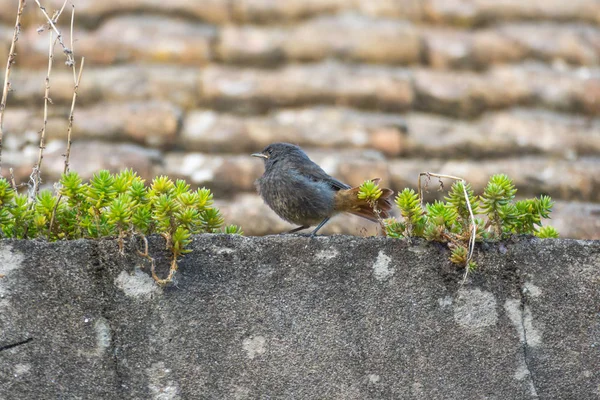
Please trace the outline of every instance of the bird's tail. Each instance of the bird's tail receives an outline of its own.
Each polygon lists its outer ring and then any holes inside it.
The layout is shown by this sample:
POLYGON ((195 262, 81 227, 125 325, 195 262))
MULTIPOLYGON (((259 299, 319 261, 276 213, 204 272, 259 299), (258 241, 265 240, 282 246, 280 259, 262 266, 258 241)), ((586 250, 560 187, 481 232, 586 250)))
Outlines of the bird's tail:
MULTIPOLYGON (((382 194, 375 203, 369 202, 367 199, 358 199, 359 187, 355 187, 350 189, 341 190, 336 193, 335 200, 335 207, 336 211, 351 213, 375 222, 390 217, 389 211, 392 209, 392 197, 394 193, 391 189, 385 188, 381 188, 382 194)), ((381 178, 376 178, 371 180, 377 184, 381 178)))

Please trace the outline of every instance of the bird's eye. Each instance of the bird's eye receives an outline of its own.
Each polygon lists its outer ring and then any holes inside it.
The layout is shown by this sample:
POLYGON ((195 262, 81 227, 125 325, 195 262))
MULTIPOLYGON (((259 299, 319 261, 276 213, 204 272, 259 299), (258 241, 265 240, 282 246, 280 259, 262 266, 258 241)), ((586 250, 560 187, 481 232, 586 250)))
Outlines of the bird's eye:
POLYGON ((271 155, 273 151, 270 147, 268 150, 267 148, 267 152, 270 156, 271 155))

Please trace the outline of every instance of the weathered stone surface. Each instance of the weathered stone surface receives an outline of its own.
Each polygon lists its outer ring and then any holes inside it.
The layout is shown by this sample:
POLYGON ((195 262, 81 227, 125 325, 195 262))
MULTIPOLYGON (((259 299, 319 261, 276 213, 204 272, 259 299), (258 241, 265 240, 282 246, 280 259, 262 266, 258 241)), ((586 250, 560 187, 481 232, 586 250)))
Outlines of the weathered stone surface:
POLYGON ((225 27, 217 47, 220 58, 227 62, 269 64, 284 61, 318 61, 329 58, 334 58, 349 61, 375 63, 415 63, 419 61, 421 48, 420 40, 414 27, 408 23, 386 19, 369 18, 353 14, 345 14, 329 17, 320 17, 289 28, 258 28, 254 26, 225 27))
MULTIPOLYGON (((192 252, 181 260, 176 285, 162 289, 154 285, 132 248, 120 257, 116 241, 47 243, 30 241, 5 241, 0 244, 1 299, 0 330, 0 396, 16 400, 67 396, 86 398, 203 398, 208 393, 215 399, 270 397, 288 399, 341 398, 345 399, 422 398, 432 399, 497 397, 519 399, 550 398, 592 398, 598 395, 598 371, 600 339, 597 286, 600 245, 593 241, 522 239, 478 248, 475 255, 481 269, 471 274, 467 285, 461 285, 462 272, 448 265, 448 250, 436 245, 382 238, 321 237, 312 239, 294 236, 257 238, 205 235, 193 238, 192 252)), ((162 238, 151 239, 150 251, 159 261, 159 269, 167 265, 162 238)))
POLYGON ((0 36, 2 39, 0 42, 0 61, 4 67, 6 64, 6 59, 10 46, 10 40, 12 39, 12 35, 15 28, 8 25, 0 22, 0 36))
MULTIPOLYGON (((484 188, 490 176, 500 173, 507 174, 514 182, 519 194, 523 196, 538 196, 542 194, 547 194, 557 199, 566 199, 598 202, 600 198, 600 163, 597 156, 593 157, 584 157, 574 160, 556 159, 530 156, 519 158, 475 160, 456 160, 444 161, 437 159, 423 159, 393 160, 388 163, 393 188, 416 187, 419 172, 439 173, 456 176, 466 179, 473 187, 476 192, 480 193, 484 188)), ((432 178, 430 185, 430 190, 434 191, 438 189, 437 178, 432 178)), ((452 181, 446 181, 446 188, 450 185, 452 181)))
MULTIPOLYGON (((485 115, 478 123, 479 133, 484 141, 481 153, 494 154, 494 147, 497 154, 529 154, 534 153, 558 155, 571 160, 578 155, 600 155, 600 120, 596 118, 589 118, 540 110, 515 109, 510 112, 501 112, 485 115)), ((473 151, 473 155, 477 155, 477 151, 473 151)))
MULTIPOLYGON (((400 159, 390 160, 388 164, 392 189, 398 192, 406 188, 412 188, 417 189, 417 185, 419 174, 423 172, 446 174, 450 174, 443 167, 445 163, 444 160, 436 158, 409 158, 405 159, 400 159)), ((431 182, 426 189, 433 191, 437 191, 439 187, 436 178, 432 178, 431 182)), ((425 181, 422 182, 425 186, 425 181)))
POLYGON ((270 22, 281 23, 322 14, 327 14, 342 10, 349 5, 347 0, 291 0, 284 2, 273 0, 234 0, 230 2, 233 15, 238 20, 245 22, 257 22, 261 23, 270 22))
POLYGON ((491 1, 485 0, 427 0, 426 4, 427 19, 433 22, 463 25, 472 25, 486 23, 493 23, 499 20, 528 19, 546 19, 562 21, 578 20, 596 22, 600 22, 600 6, 596 0, 577 0, 566 2, 559 0, 530 0, 526 1, 514 0, 491 1))
MULTIPOLYGON (((209 187, 219 196, 225 195, 230 196, 241 191, 255 191, 254 182, 264 171, 263 163, 249 154, 243 155, 214 155, 198 153, 186 153, 175 152, 164 155, 164 172, 174 178, 184 178, 195 185, 209 187)), ((381 153, 371 150, 353 150, 341 151, 334 154, 320 150, 305 149, 310 157, 322 167, 329 174, 353 186, 359 185, 368 179, 381 178, 384 184, 389 184, 389 174, 386 160, 381 153)))
MULTIPOLYGON (((104 1, 86 0, 78 0, 76 4, 76 20, 85 25, 94 25, 105 18, 115 15, 122 15, 126 13, 140 14, 141 13, 158 13, 166 15, 182 15, 213 23, 225 23, 230 20, 229 3, 227 0, 203 0, 202 3, 191 2, 187 0, 170 0, 168 3, 160 0, 108 0, 104 1)), ((63 0, 48 0, 47 3, 51 8, 58 9, 62 8, 63 0)))
MULTIPOLYGON (((173 17, 145 15, 124 15, 110 18, 95 30, 82 29, 81 24, 74 25, 74 40, 75 58, 79 62, 81 56, 85 56, 88 67, 109 64, 142 62, 149 63, 167 63, 198 66, 207 63, 212 57, 212 43, 216 35, 216 27, 196 22, 189 22, 185 19, 173 17)), ((30 68, 47 69, 50 29, 38 23, 29 23, 22 28, 17 45, 17 65, 30 68)), ((54 64, 57 69, 64 68, 66 58, 60 45, 57 41, 54 46, 54 64)), ((1 53, 3 58, 7 54, 9 41, 12 36, 12 28, 6 27, 6 31, 0 27, 0 33, 7 43, 6 51, 1 53)), ((61 26, 65 46, 71 47, 70 26, 61 26)), ((65 14, 61 17, 68 21, 71 17, 65 14)))
POLYGON ((244 64, 250 65, 255 64, 267 66, 279 64, 285 60, 285 56, 283 52, 283 45, 290 35, 286 29, 281 27, 261 27, 253 25, 244 25, 240 26, 232 25, 227 25, 222 28, 219 33, 219 37, 215 47, 216 55, 220 61, 229 63, 244 64))
POLYGON ((277 141, 292 142, 304 147, 314 147, 338 151, 343 148, 372 148, 391 156, 401 155, 406 156, 454 157, 469 156, 474 158, 508 156, 519 154, 551 154, 569 158, 579 155, 591 155, 600 154, 600 122, 596 119, 535 109, 515 109, 484 114, 481 118, 475 121, 463 121, 424 113, 390 114, 358 111, 342 107, 315 107, 276 111, 264 117, 242 117, 205 110, 189 112, 183 124, 180 146, 189 150, 208 152, 253 152, 277 141))
POLYGON ((568 24, 529 22, 525 23, 510 23, 498 25, 491 28, 473 31, 446 28, 430 29, 421 29, 425 42, 428 61, 435 68, 479 68, 499 63, 504 63, 534 59, 550 62, 560 61, 574 64, 596 66, 600 60, 600 48, 598 44, 600 37, 600 30, 594 26, 582 24, 568 24))
MULTIPOLYGON (((216 199, 215 204, 222 213, 227 223, 242 226, 245 235, 258 236, 283 233, 297 227, 281 219, 269 208, 257 194, 244 193, 228 199, 216 199)), ((318 233, 327 235, 340 234, 359 236, 376 236, 381 234, 380 224, 349 214, 344 214, 333 217, 318 233)), ((310 233, 312 229, 308 229, 302 232, 310 233)))
POLYGON ((592 115, 600 115, 600 68, 570 68, 560 64, 555 68, 551 68, 545 65, 537 63, 528 63, 519 68, 504 69, 499 67, 492 78, 497 78, 503 76, 516 81, 520 84, 527 83, 534 96, 533 101, 543 106, 563 111, 585 113, 592 115))
POLYGON ((407 126, 404 119, 401 115, 362 112, 342 107, 315 107, 300 109, 290 109, 272 112, 267 117, 242 117, 205 110, 198 110, 188 113, 183 124, 180 146, 190 150, 209 152, 213 151, 255 152, 274 142, 292 142, 304 147, 319 147, 324 149, 359 148, 372 148, 390 155, 400 154, 404 149, 404 132, 407 126))
MULTIPOLYGON (((111 101, 160 100, 169 101, 183 108, 196 107, 199 101, 199 73, 197 68, 171 65, 129 65, 100 68, 86 67, 79 87, 77 104, 80 106, 97 102, 101 100, 111 101)), ((11 86, 14 90, 9 97, 9 101, 24 104, 30 104, 36 100, 41 102, 43 98, 46 71, 17 69, 11 75, 11 86)), ((73 74, 71 69, 63 65, 57 65, 53 70, 51 78, 51 88, 50 95, 55 105, 71 105, 73 91, 73 74)))
POLYGON ((499 63, 517 62, 524 59, 527 54, 526 48, 502 34, 496 29, 487 29, 475 31, 469 31, 447 28, 427 28, 421 30, 425 48, 424 50, 427 64, 436 69, 469 68, 480 68, 499 63))
POLYGON ((566 66, 552 67, 538 63, 525 63, 516 65, 497 66, 484 73, 439 71, 420 69, 414 71, 416 102, 415 107, 419 110, 446 114, 461 117, 473 117, 488 109, 504 108, 521 104, 539 104, 552 109, 571 112, 575 110, 597 116, 600 112, 600 70, 589 68, 570 68, 566 66))
POLYGON ((421 111, 426 111, 445 114, 460 117, 472 117, 478 115, 486 109, 495 109, 528 102, 531 96, 531 90, 526 82, 518 82, 510 73, 505 74, 489 72, 480 75, 472 72, 453 72, 429 70, 418 70, 414 72, 416 99, 416 108, 421 111))
POLYGON ((504 36, 518 47, 527 48, 527 55, 546 61, 562 60, 569 63, 585 65, 598 65, 600 61, 600 48, 598 44, 600 40, 600 31, 597 27, 586 25, 569 25, 550 23, 522 23, 518 24, 509 24, 499 27, 499 33, 504 36))
POLYGON ((445 28, 432 29, 425 29, 422 33, 425 47, 424 52, 427 62, 432 67, 437 69, 460 68, 468 67, 472 62, 473 35, 468 32, 445 28))
POLYGON ((181 109, 166 102, 152 101, 150 102, 115 103, 102 103, 91 107, 78 109, 74 124, 74 134, 79 137, 119 140, 128 139, 135 142, 146 144, 153 147, 168 147, 173 144, 177 135, 182 114, 181 109))
MULTIPOLYGON (((15 140, 15 143, 19 146, 30 143, 39 143, 39 133, 43 126, 43 109, 36 110, 29 108, 17 108, 7 107, 4 116, 4 130, 5 136, 2 140, 15 140)), ((48 111, 48 118, 46 128, 46 139, 65 138, 67 135, 69 110, 63 107, 50 107, 48 111)))
MULTIPOLYGON (((243 226, 244 235, 258 236, 282 233, 296 227, 279 218, 263 201, 257 194, 244 193, 228 199, 216 199, 215 204, 220 209, 227 223, 243 226)), ((571 202, 556 200, 550 218, 544 221, 544 225, 551 225, 557 229, 561 238, 585 239, 600 240, 600 207, 597 203, 571 202)), ((320 234, 342 234, 358 236, 377 236, 380 231, 378 224, 347 214, 343 214, 335 217, 320 230, 320 234)), ((429 185, 429 190, 425 195, 428 201, 442 197, 443 193, 437 192, 437 181, 432 179, 429 185)), ((407 186, 416 187, 416 178, 413 182, 407 182, 407 186)), ((393 209, 394 214, 400 219, 398 210, 393 209)), ((413 171, 412 176, 417 176, 419 171, 413 171)), ((445 187, 449 188, 450 182, 445 187)))
POLYGON ((107 304, 96 274, 101 264, 93 256, 98 245, 92 242, 78 241, 68 243, 70 257, 75 257, 68 261, 61 252, 51 250, 55 245, 37 241, 40 258, 32 257, 31 249, 22 248, 20 252, 7 242, 0 244, 0 273, 6 276, 0 279, 0 374, 0 397, 18 399, 69 396, 92 398, 114 398, 117 375, 110 352, 113 331, 108 320, 102 316, 102 310, 107 304), (43 310, 34 317, 21 312, 15 307, 18 303, 30 311, 43 304, 43 310), (44 264, 50 268, 45 270, 44 275, 37 275, 36 268, 30 269, 26 264, 40 267, 44 264), (29 340, 28 347, 3 348, 4 346, 29 340), (74 285, 67 290, 65 285, 68 281, 74 285), (74 261, 81 257, 81 263, 74 261))
POLYGON ((413 21, 421 21, 425 16, 425 10, 426 2, 419 0, 372 0, 370 1, 354 0, 353 9, 362 14, 379 17, 390 18, 396 18, 413 21))
POLYGON ((551 219, 546 222, 555 227, 559 232, 561 237, 567 238, 586 239, 600 240, 600 204, 594 203, 556 201, 551 214, 551 219))
MULTIPOLYGON (((118 145, 97 141, 83 141, 79 140, 72 142, 70 162, 70 169, 77 172, 85 180, 91 178, 93 174, 102 169, 107 169, 114 173, 127 168, 133 168, 143 179, 150 180, 155 176, 155 166, 162 160, 158 151, 131 144, 122 144, 118 145)), ((64 141, 57 140, 48 143, 44 156, 42 174, 46 181, 55 182, 59 179, 64 169, 64 155, 66 145, 64 141)))
POLYGON ((234 115, 218 113, 210 110, 194 110, 187 113, 183 121, 183 125, 181 129, 181 134, 178 139, 179 146, 191 151, 218 152, 225 152, 230 151, 235 153, 252 151, 259 147, 250 136, 248 126, 254 118, 242 118, 234 115))
MULTIPOLYGON (((560 0, 529 0, 525 2, 514 0, 507 0, 491 2, 487 0, 376 0, 365 1, 357 0, 291 0, 284 2, 269 0, 214 0, 204 1, 201 5, 184 0, 177 0, 166 3, 156 0, 108 0, 100 2, 91 0, 79 0, 76 5, 78 22, 85 26, 96 25, 102 20, 115 14, 136 13, 160 13, 168 15, 185 15, 192 18, 213 23, 222 24, 236 20, 251 23, 288 23, 320 15, 351 11, 366 15, 457 25, 480 25, 505 20, 523 19, 528 20, 581 21, 596 22, 600 21, 600 7, 595 0, 577 0, 567 3, 560 0)), ((0 20, 10 23, 14 22, 16 6, 12 0, 0 0, 0 20)), ((39 15, 34 3, 25 9, 24 21, 29 22, 39 15)), ((62 7, 63 0, 49 0, 43 4, 51 11, 62 7)))
MULTIPOLYGON (((273 70, 236 68, 213 64, 200 71, 191 67, 159 65, 127 65, 86 70, 79 92, 78 105, 100 100, 117 101, 130 101, 152 99, 169 101, 187 110, 199 104, 231 112, 259 112, 283 106, 301 106, 309 104, 332 104, 384 111, 396 111, 414 108, 423 111, 446 114, 457 117, 474 117, 486 110, 525 104, 536 104, 562 111, 576 111, 600 116, 600 70, 596 68, 572 68, 565 66, 549 67, 538 62, 494 67, 485 73, 440 71, 417 68, 413 70, 386 66, 340 64, 335 61, 315 64, 291 65, 273 70)), ((43 95, 45 71, 18 70, 13 71, 11 100, 22 104, 31 102, 43 95)), ((55 104, 70 104, 73 85, 72 71, 64 66, 57 65, 51 79, 51 96, 55 104)))
POLYGON ((215 28, 195 22, 189 22, 181 18, 167 18, 160 16, 135 15, 110 18, 96 31, 78 37, 77 51, 95 64, 110 64, 136 61, 141 62, 152 62, 173 63, 198 66, 208 62, 211 58, 211 43, 216 35, 215 28))
POLYGON ((13 174, 16 184, 27 183, 32 172, 33 166, 37 163, 39 151, 38 145, 28 145, 18 149, 10 148, 13 146, 7 146, 2 153, 2 176, 7 179, 10 179, 10 169, 13 169, 13 174))
POLYGON ((175 152, 164 155, 164 172, 174 178, 183 178, 195 185, 208 187, 218 195, 231 195, 239 191, 254 191, 254 182, 262 173, 263 167, 260 161, 248 155, 238 155, 226 156, 197 153, 185 153, 175 152))
MULTIPOLYGON (((600 100, 600 3, 596 0, 369 0, 211 0, 202 2, 145 0, 76 1, 74 53, 87 58, 75 113, 74 142, 93 139, 102 141, 101 155, 120 167, 140 165, 147 177, 170 170, 176 176, 195 177, 195 184, 215 185, 218 196, 254 191, 252 182, 262 169, 246 155, 278 140, 301 144, 335 176, 354 182, 379 175, 389 182, 391 164, 405 169, 391 168, 394 189, 414 185, 419 171, 441 171, 449 166, 482 184, 491 173, 508 172, 531 194, 550 193, 555 199, 597 201, 600 100), (111 140, 127 148, 132 142, 171 151, 167 169, 158 151, 128 160, 129 151, 108 150, 111 140), (374 157, 364 157, 372 148, 374 157)), ((48 33, 36 33, 44 21, 35 2, 29 1, 23 18, 5 116, 2 161, 4 175, 13 166, 17 180, 25 183, 37 158, 47 60, 48 33)), ((74 79, 59 45, 55 46, 47 137, 56 164, 46 184, 62 169, 62 157, 74 79)), ((0 64, 4 66, 15 19, 16 0, 0 0, 0 64)), ((67 5, 58 25, 68 46, 71 7, 67 5)), ((63 0, 47 0, 42 3, 50 14, 63 5, 63 0)), ((581 235, 594 231, 592 223, 582 224, 581 235)), ((581 220, 593 221, 592 211, 582 211, 581 220)), ((93 152, 95 148, 81 143, 83 151, 93 152)))
POLYGON ((447 158, 464 156, 473 158, 511 156, 522 154, 550 154, 571 159, 579 155, 600 155, 600 129, 599 120, 535 109, 514 109, 509 111, 502 111, 485 114, 481 119, 471 122, 462 121, 428 114, 412 113, 406 115, 407 134, 403 136, 404 142, 404 154, 411 156, 448 157, 447 158))
POLYGON ((303 65, 291 65, 277 70, 239 69, 214 65, 209 66, 202 71, 202 97, 207 105, 220 109, 248 112, 262 111, 277 106, 299 106, 309 103, 335 104, 394 110, 403 110, 409 108, 413 100, 413 92, 408 71, 400 68, 395 69, 377 66, 355 65, 347 65, 331 62, 326 63, 303 65))
MULTIPOLYGON (((435 68, 480 68, 499 63, 522 61, 529 58, 545 61, 561 61, 581 65, 598 65, 600 61, 600 30, 592 25, 528 22, 508 23, 481 30, 469 31, 450 28, 434 28, 427 26, 417 29, 409 22, 377 17, 370 17, 354 13, 345 13, 340 15, 320 17, 289 26, 226 25, 217 29, 211 26, 172 17, 152 16, 122 16, 109 19, 94 31, 75 29, 76 52, 95 64, 110 64, 118 62, 165 62, 200 66, 213 58, 212 42, 217 41, 216 53, 222 61, 243 64, 273 65, 291 61, 319 61, 330 58, 354 62, 394 64, 419 64, 423 52, 427 64, 435 68)), ((47 34, 39 34, 37 26, 30 26, 21 33, 19 44, 20 51, 28 56, 20 60, 20 64, 41 68, 47 63, 48 45, 47 34)), ((58 44, 54 47, 56 60, 64 60, 62 50, 58 44)), ((7 38, 11 36, 11 27, 5 26, 0 32, 7 38)))

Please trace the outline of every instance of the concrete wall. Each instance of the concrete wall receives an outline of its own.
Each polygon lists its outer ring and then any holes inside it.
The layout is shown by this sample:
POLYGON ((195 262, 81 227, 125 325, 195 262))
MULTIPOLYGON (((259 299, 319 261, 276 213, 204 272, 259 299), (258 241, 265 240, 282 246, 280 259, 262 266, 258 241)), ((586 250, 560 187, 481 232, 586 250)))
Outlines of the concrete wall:
MULTIPOLYGON (((0 241, 0 336, 0 399, 430 399, 592 399, 600 397, 600 242, 590 241, 524 239, 479 247, 476 256, 481 268, 461 287, 462 272, 449 265, 447 249, 440 245, 380 238, 279 236, 259 238, 206 235, 194 237, 193 252, 184 258, 175 285, 162 289, 156 286, 129 244, 126 256, 120 256, 115 241, 82 241, 51 243, 36 241, 0 241)), ((162 267, 167 264, 160 239, 153 240, 150 247, 162 267)))
MULTIPOLYGON (((262 173, 263 163, 248 156, 270 143, 284 140, 298 144, 331 175, 353 186, 375 177, 397 192, 416 185, 419 172, 428 171, 464 177, 479 194, 492 174, 508 173, 522 196, 551 195, 556 202, 552 221, 563 237, 600 240, 600 85, 600 0, 70 0, 58 23, 70 48, 71 3, 75 6, 74 47, 77 61, 86 56, 74 120, 71 168, 87 179, 100 169, 132 168, 148 181, 158 174, 185 179, 194 187, 210 187, 228 223, 240 224, 248 235, 266 235, 293 228, 270 212, 257 195, 253 183, 262 173)), ((5 175, 12 166, 17 184, 28 182, 39 152, 38 134, 43 124, 44 81, 47 73, 48 31, 42 32, 46 21, 33 0, 25 8, 5 115, 2 160, 5 175)), ((60 47, 56 45, 50 87, 51 106, 47 115, 46 146, 42 171, 43 182, 50 190, 63 172, 69 111, 72 99, 73 76, 60 47)), ((6 65, 18 0, 0 0, 0 67, 6 65)), ((322 232, 360 235, 365 222, 331 221, 322 232)), ((43 0, 49 14, 61 8, 65 0, 43 0)))

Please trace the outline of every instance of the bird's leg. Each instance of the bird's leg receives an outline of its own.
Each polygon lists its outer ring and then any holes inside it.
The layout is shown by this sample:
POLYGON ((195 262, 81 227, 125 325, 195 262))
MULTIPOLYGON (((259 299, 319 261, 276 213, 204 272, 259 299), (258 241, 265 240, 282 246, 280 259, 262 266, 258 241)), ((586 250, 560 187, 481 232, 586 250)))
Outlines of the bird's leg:
POLYGON ((310 236, 312 237, 316 235, 320 228, 322 228, 330 219, 330 217, 326 217, 325 219, 321 221, 317 227, 311 232, 310 236))
POLYGON ((286 232, 284 233, 289 234, 294 233, 307 228, 310 226, 307 226, 303 225, 286 232))

